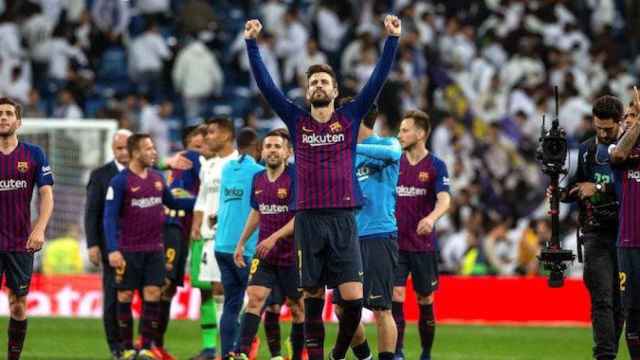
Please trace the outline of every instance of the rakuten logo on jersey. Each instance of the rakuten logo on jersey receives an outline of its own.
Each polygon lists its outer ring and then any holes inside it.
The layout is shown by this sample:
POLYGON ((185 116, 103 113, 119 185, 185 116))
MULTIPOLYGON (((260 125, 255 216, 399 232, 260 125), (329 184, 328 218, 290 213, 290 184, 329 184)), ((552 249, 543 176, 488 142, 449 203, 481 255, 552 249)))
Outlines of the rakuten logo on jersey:
POLYGON ((259 212, 264 215, 271 215, 285 213, 289 211, 289 210, 287 205, 265 204, 259 204, 259 212))
POLYGON ((635 170, 631 171, 631 170, 627 172, 627 175, 628 179, 632 179, 636 181, 636 182, 640 182, 640 170, 635 170))
POLYGON ((8 180, 0 180, 0 192, 5 191, 11 191, 25 189, 29 186, 26 180, 24 180, 6 179, 8 180))
POLYGON ((309 134, 302 134, 302 143, 307 144, 314 147, 317 146, 321 146, 332 145, 346 141, 345 140, 345 136, 343 133, 335 134, 326 134, 320 135, 313 133, 309 134))
POLYGON ((398 186, 397 189, 397 195, 400 197, 410 197, 423 196, 427 194, 427 190, 423 188, 410 187, 402 186, 398 186))
POLYGON ((160 197, 148 197, 144 198, 132 199, 131 204, 132 207, 145 208, 147 208, 155 206, 162 204, 162 198, 160 197))

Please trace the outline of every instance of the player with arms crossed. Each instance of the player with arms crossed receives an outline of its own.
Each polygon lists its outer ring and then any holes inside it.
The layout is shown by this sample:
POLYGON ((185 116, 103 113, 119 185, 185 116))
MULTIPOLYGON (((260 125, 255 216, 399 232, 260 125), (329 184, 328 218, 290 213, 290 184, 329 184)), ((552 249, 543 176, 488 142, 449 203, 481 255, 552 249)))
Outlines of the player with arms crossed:
MULTIPOLYGON (((399 170, 399 162, 402 151, 397 139, 381 137, 375 134, 373 130, 378 114, 375 105, 364 119, 360 127, 358 138, 356 165, 358 179, 364 196, 364 204, 356 217, 363 261, 364 277, 364 303, 366 308, 374 312, 378 333, 378 358, 382 360, 392 360, 394 356, 397 334, 396 326, 391 311, 394 280, 398 257, 397 230, 395 214, 396 192, 399 170)), ((361 323, 352 342, 352 349, 357 358, 361 360, 373 359, 361 323)), ((341 316, 341 301, 339 291, 335 291, 336 313, 341 316)))
POLYGON ((33 265, 33 252, 40 250, 44 244, 46 227, 53 210, 53 176, 45 154, 41 148, 18 140, 16 131, 22 125, 21 108, 19 104, 8 98, 0 98, 0 218, 4 220, 0 221, 0 282, 4 276, 8 291, 10 316, 8 334, 8 346, 7 359, 15 360, 20 358, 27 329, 26 306, 33 265), (38 187, 39 205, 38 217, 32 228, 30 208, 34 185, 38 187))
POLYGON ((354 210, 362 205, 362 195, 355 173, 355 153, 360 122, 369 109, 381 89, 392 66, 401 30, 400 19, 390 15, 385 18, 385 27, 388 35, 381 58, 367 83, 354 100, 336 109, 334 102, 338 95, 338 88, 333 70, 327 65, 312 65, 307 72, 308 85, 305 98, 311 103, 311 112, 302 109, 286 98, 273 82, 261 58, 256 39, 262 27, 258 20, 249 20, 245 26, 246 45, 253 75, 260 90, 270 105, 288 127, 294 145, 296 166, 295 177, 295 236, 298 264, 301 274, 300 285, 305 291, 305 340, 310 360, 324 359, 324 328, 322 316, 326 286, 339 288, 343 299, 343 314, 340 322, 335 346, 330 355, 335 359, 343 359, 360 321, 363 303, 362 266, 355 219, 354 210))
POLYGON ((164 253, 163 233, 165 221, 165 212, 163 204, 171 208, 192 211, 194 198, 177 199, 171 194, 161 174, 151 169, 157 158, 155 147, 149 135, 145 134, 134 134, 127 140, 127 146, 130 157, 128 168, 122 171, 112 179, 106 197, 104 219, 104 226, 110 265, 116 269, 116 287, 118 291, 118 322, 123 351, 121 359, 157 359, 151 351, 151 345, 158 342, 161 288, 164 284, 166 271, 164 253), (133 324, 131 305, 134 289, 143 289, 142 337, 143 341, 142 348, 138 354, 133 348, 133 324))
MULTIPOLYGON (((238 267, 246 267, 244 259, 245 244, 250 236, 259 226, 259 236, 255 256, 252 260, 247 291, 249 302, 241 323, 240 335, 236 353, 238 359, 247 359, 253 340, 257 333, 264 304, 274 288, 281 290, 287 300, 292 312, 292 322, 291 341, 293 349, 293 360, 300 360, 304 344, 302 295, 297 286, 297 270, 295 264, 295 248, 293 238, 293 214, 290 210, 290 202, 293 197, 292 191, 293 179, 291 168, 286 165, 289 154, 288 135, 277 129, 266 135, 263 142, 262 157, 266 164, 266 170, 259 172, 254 176, 251 193, 251 210, 234 255, 234 261, 238 267)), ((272 354, 272 359, 283 359, 280 353, 272 354)))
POLYGON ((405 114, 401 123, 398 137, 404 152, 400 161, 400 173, 397 188, 397 197, 396 216, 398 224, 399 258, 396 274, 392 311, 398 330, 396 349, 396 359, 405 359, 402 353, 405 322, 403 309, 407 276, 411 274, 419 306, 419 331, 422 349, 421 360, 429 360, 435 333, 435 321, 433 309, 434 293, 438 286, 437 249, 435 234, 435 222, 447 212, 450 204, 449 183, 448 174, 445 163, 427 150, 426 144, 430 131, 429 116, 422 111, 414 110, 405 114))
POLYGON ((617 240, 620 288, 622 295, 622 304, 625 321, 625 335, 629 354, 631 359, 640 359, 640 225, 637 207, 640 200, 640 145, 638 141, 640 134, 640 120, 638 116, 640 112, 640 95, 634 86, 634 99, 633 104, 625 115, 625 131, 616 145, 612 145, 609 149, 611 165, 613 170, 619 199, 619 215, 618 236, 617 240))

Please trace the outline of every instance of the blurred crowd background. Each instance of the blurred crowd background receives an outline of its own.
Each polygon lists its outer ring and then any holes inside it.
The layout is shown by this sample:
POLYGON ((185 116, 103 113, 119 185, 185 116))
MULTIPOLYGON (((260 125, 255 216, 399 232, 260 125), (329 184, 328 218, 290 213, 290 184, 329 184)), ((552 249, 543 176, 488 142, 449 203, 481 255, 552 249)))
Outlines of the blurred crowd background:
MULTIPOLYGON (((311 64, 328 62, 338 72, 341 96, 355 95, 373 71, 384 40, 383 16, 388 13, 398 14, 403 22, 401 43, 392 73, 377 102, 382 114, 375 129, 382 135, 394 136, 403 112, 417 107, 430 113, 433 127, 429 148, 446 162, 450 174, 454 208, 438 225, 442 272, 469 275, 534 275, 540 272, 536 258, 541 243, 551 237, 543 198, 547 180, 539 169, 535 154, 543 113, 550 119, 554 113, 553 85, 559 88, 559 117, 574 150, 581 141, 592 134, 591 102, 600 95, 613 94, 627 103, 640 70, 640 2, 633 0, 441 0, 427 1, 389 0, 316 1, 202 0, 0 0, 0 94, 16 98, 25 105, 25 117, 76 119, 113 118, 123 127, 151 133, 162 155, 180 149, 181 129, 211 115, 229 115, 238 127, 249 126, 262 133, 283 125, 261 98, 249 72, 242 33, 246 18, 259 18, 265 27, 259 39, 262 56, 274 79, 287 95, 304 106, 305 70, 311 64)), ((564 207, 562 228, 566 246, 575 247, 575 209, 564 207)), ((76 264, 73 271, 82 271, 86 266, 76 264)), ((578 265, 571 270, 580 275, 578 265)))

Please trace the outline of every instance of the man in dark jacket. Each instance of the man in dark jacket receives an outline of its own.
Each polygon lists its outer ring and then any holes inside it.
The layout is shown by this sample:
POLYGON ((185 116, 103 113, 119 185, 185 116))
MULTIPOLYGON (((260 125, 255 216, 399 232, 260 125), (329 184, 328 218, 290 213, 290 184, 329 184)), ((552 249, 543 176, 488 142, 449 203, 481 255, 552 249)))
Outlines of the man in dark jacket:
POLYGON ((105 237, 102 223, 104 208, 105 198, 109 184, 112 178, 128 165, 129 157, 127 146, 127 140, 131 134, 130 130, 122 129, 116 132, 112 141, 112 147, 114 160, 92 171, 87 187, 87 194, 85 218, 85 230, 90 262, 96 266, 102 264, 103 286, 103 320, 108 346, 115 359, 119 358, 121 350, 118 332, 117 317, 117 303, 114 268, 110 266, 105 249, 105 237))

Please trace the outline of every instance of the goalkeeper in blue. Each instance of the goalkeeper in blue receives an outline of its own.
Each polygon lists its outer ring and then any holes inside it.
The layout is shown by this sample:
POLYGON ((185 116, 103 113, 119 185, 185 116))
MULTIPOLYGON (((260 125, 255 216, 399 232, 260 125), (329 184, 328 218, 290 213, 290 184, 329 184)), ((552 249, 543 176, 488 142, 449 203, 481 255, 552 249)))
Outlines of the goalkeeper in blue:
MULTIPOLYGON (((356 175, 364 197, 363 207, 357 214, 356 220, 360 243, 364 275, 363 282, 364 307, 374 312, 377 328, 379 360, 393 360, 396 344, 397 330, 391 311, 395 269, 397 264, 398 255, 397 228, 395 214, 396 185, 399 174, 399 162, 402 152, 397 139, 381 137, 375 134, 373 129, 378 113, 374 106, 360 124, 356 154, 356 175)), ((358 359, 373 359, 364 332, 364 326, 360 324, 351 343, 352 350, 358 359)), ((338 288, 335 292, 336 312, 341 317, 341 299, 338 288)))

